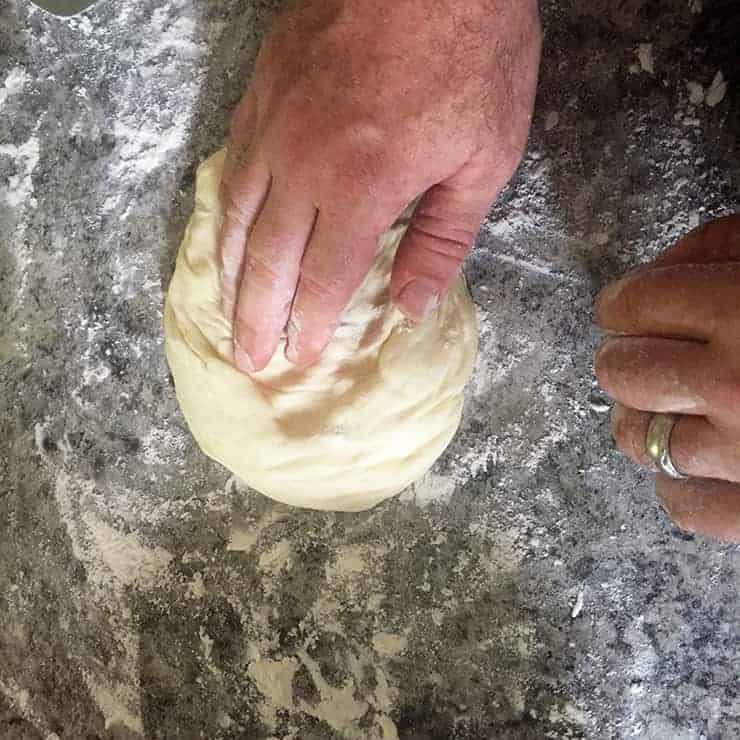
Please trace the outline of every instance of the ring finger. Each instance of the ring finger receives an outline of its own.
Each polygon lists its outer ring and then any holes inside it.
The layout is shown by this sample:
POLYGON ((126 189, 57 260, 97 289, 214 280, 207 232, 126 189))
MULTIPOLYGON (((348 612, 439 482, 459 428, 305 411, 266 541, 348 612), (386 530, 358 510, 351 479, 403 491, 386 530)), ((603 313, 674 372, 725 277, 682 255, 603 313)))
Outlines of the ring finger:
MULTIPOLYGON (((699 478, 709 478, 740 482, 740 446, 705 418, 697 416, 682 416, 673 428, 670 439, 670 452, 672 460, 680 472, 688 476, 699 478)), ((651 412, 639 411, 616 403, 612 418, 614 436, 619 449, 640 465, 655 471, 656 466, 646 449, 646 441, 649 423, 653 415, 651 412)))
POLYGON ((232 119, 230 140, 220 186, 220 193, 224 211, 219 241, 221 264, 222 309, 225 317, 231 321, 234 317, 239 287, 244 266, 247 237, 260 212, 269 192, 272 177, 269 168, 259 155, 257 144, 254 139, 257 121, 256 98, 250 91, 239 105, 232 119))

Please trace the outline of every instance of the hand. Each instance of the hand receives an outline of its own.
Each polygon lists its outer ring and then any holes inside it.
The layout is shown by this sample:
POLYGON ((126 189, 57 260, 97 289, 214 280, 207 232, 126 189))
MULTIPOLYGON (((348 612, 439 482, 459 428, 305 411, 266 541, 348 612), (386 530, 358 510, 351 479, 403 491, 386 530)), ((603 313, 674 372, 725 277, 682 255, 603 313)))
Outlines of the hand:
POLYGON ((341 313, 373 262, 378 238, 416 197, 425 193, 395 259, 390 295, 405 314, 419 320, 437 305, 450 286, 490 206, 519 164, 531 121, 541 40, 536 2, 529 0, 305 0, 280 16, 260 51, 252 82, 233 118, 229 157, 222 187, 225 209, 221 239, 223 310, 234 322, 235 365, 247 373, 265 367, 287 326, 287 358, 300 367, 314 363, 332 336, 341 313))
POLYGON ((596 358, 596 373, 602 387, 619 402, 614 409, 614 433, 618 447, 636 462, 654 469, 644 445, 652 412, 669 412, 683 415, 672 431, 670 453, 679 470, 692 478, 679 482, 660 474, 656 478, 657 493, 670 517, 683 529, 728 541, 740 542, 740 346, 740 214, 716 220, 688 234, 678 244, 651 265, 605 288, 597 302, 597 322, 613 336, 605 341, 596 358))

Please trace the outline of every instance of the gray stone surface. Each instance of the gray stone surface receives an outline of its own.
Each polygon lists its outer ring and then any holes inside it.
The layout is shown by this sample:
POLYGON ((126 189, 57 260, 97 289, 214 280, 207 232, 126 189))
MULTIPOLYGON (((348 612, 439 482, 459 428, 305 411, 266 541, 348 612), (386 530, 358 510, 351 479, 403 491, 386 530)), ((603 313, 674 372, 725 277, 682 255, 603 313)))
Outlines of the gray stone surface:
POLYGON ((76 20, 54 20, 26 3, 0 3, 0 738, 301 738, 644 738, 729 740, 740 737, 739 550, 682 534, 667 522, 653 496, 650 479, 614 452, 602 400, 592 382, 591 354, 599 338, 591 323, 592 296, 607 280, 667 247, 692 224, 738 208, 738 4, 703 0, 545 2, 546 43, 536 119, 526 162, 490 217, 467 269, 481 320, 482 351, 460 433, 431 476, 404 495, 362 515, 329 515, 288 509, 241 487, 194 446, 180 415, 162 352, 162 297, 191 205, 194 167, 221 143, 228 112, 240 95, 274 4, 268 1, 104 0, 76 20), (687 80, 708 86, 719 69, 731 84, 715 107, 691 104, 687 80))

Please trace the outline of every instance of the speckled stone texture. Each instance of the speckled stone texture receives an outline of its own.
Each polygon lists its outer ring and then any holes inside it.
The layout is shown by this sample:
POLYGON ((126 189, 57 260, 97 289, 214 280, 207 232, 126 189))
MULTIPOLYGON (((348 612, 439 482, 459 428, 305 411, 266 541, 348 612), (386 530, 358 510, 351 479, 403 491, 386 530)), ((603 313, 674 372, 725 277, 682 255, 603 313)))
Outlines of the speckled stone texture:
POLYGON ((180 414, 162 352, 162 300, 192 201, 195 166, 222 143, 227 117, 246 81, 274 3, 265 1, 105 0, 71 22, 50 18, 27 3, 0 3, 0 739, 380 738, 433 739, 626 738, 734 740, 740 736, 739 550, 682 534, 665 519, 653 495, 651 480, 614 452, 604 402, 592 380, 591 356, 599 338, 591 323, 592 298, 604 282, 664 249, 693 224, 739 208, 738 3, 704 0, 569 0, 544 3, 546 38, 537 113, 526 161, 494 210, 466 269, 480 314, 482 351, 459 435, 431 475, 414 489, 366 514, 332 515, 288 509, 245 489, 197 450, 180 414), (717 105, 691 104, 687 80, 709 88, 719 69, 731 84, 717 105))

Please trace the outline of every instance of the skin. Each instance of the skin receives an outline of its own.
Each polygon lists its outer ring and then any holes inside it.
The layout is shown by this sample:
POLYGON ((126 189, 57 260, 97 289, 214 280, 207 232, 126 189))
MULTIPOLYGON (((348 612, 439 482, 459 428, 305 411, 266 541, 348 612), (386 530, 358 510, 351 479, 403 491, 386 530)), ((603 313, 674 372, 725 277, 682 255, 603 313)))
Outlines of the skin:
POLYGON ((689 233, 672 249, 646 267, 608 286, 599 296, 596 309, 597 322, 609 335, 595 359, 596 374, 602 387, 617 401, 613 415, 614 434, 618 448, 640 465, 655 470, 644 446, 652 412, 671 412, 683 415, 672 432, 670 446, 672 458, 680 471, 692 478, 680 482, 656 473, 656 492, 668 514, 680 528, 729 542, 740 542, 740 320, 740 214, 713 221, 689 233))
MULTIPOLYGON (((413 199, 422 196, 395 260, 390 287, 391 298, 410 319, 421 320, 440 303, 455 277, 492 202, 519 166, 531 120, 542 39, 536 3, 530 0, 302 0, 283 11, 261 49, 250 86, 233 117, 229 155, 221 190, 225 209, 221 239, 223 311, 234 325, 234 361, 244 373, 263 369, 286 334, 286 358, 301 368, 315 362, 332 336, 341 313, 371 266, 378 238, 413 199)), ((733 542, 740 539, 740 326, 740 216, 712 223, 692 233, 652 265, 608 287, 598 299, 597 322, 610 335, 595 360, 601 386, 615 398, 614 431, 618 446, 638 463, 653 468, 644 446, 652 412, 682 413, 670 442, 675 463, 693 479, 677 482, 657 474, 656 490, 669 515, 684 529, 733 542)))
POLYGON ((287 333, 286 357, 300 368, 314 363, 334 333, 339 317, 373 261, 378 238, 416 197, 423 196, 394 262, 390 296, 406 315, 419 321, 437 306, 450 286, 489 208, 520 162, 531 122, 542 37, 536 2, 527 0, 301 0, 282 13, 260 51, 252 81, 233 118, 228 161, 222 187, 225 212, 221 237, 223 310, 234 323, 234 360, 240 370, 251 373, 265 366, 287 333))

